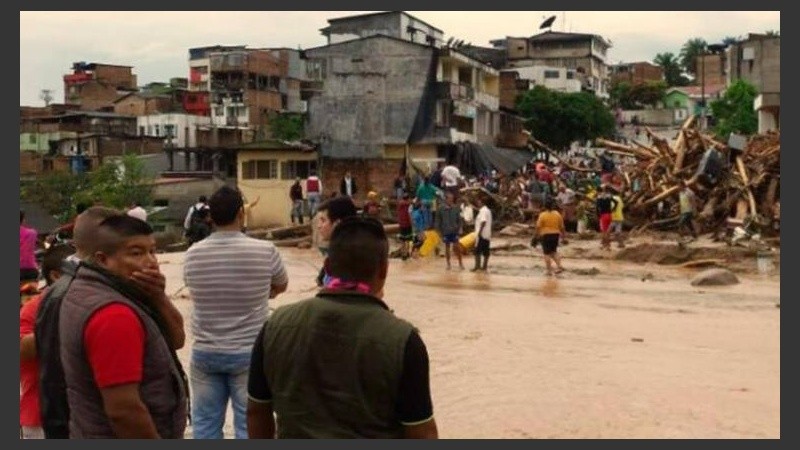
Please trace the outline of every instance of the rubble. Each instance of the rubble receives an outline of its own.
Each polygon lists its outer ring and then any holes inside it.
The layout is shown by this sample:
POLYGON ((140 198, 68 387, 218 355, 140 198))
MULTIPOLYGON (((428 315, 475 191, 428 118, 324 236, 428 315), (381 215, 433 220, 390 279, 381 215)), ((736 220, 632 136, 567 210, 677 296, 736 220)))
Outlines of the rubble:
POLYGON ((774 132, 750 137, 741 149, 725 144, 698 130, 695 125, 695 116, 691 116, 682 126, 673 146, 645 126, 645 130, 650 139, 649 146, 634 140, 631 146, 603 139, 596 140, 610 152, 635 158, 637 162, 622 172, 627 184, 624 200, 628 210, 625 216, 635 224, 635 231, 666 226, 677 222, 679 218, 678 194, 683 180, 695 191, 700 204, 698 210, 699 224, 703 231, 719 231, 727 225, 729 217, 740 223, 748 218, 761 228, 767 225, 780 188, 780 133, 774 132), (657 205, 663 200, 667 217, 657 215, 657 205), (714 165, 708 162, 716 157, 722 163, 719 171, 712 171, 714 165), (630 188, 635 182, 639 187, 638 192, 630 188))

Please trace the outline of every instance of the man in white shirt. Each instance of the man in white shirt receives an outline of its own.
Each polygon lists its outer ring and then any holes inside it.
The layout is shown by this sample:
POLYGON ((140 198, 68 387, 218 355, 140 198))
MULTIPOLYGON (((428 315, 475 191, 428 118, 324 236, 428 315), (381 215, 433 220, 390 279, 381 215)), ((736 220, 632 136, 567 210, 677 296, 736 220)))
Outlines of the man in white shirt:
POLYGON ((140 201, 135 201, 132 208, 127 211, 127 214, 132 217, 134 217, 143 221, 147 223, 147 214, 146 210, 142 206, 140 201))
POLYGON ((442 179, 442 187, 447 191, 457 191, 462 178, 460 171, 456 166, 452 165, 448 165, 442 169, 441 175, 442 179))
POLYGON ((479 210, 475 220, 475 231, 477 236, 477 240, 475 252, 475 266, 471 270, 472 272, 481 271, 487 271, 488 261, 490 254, 490 243, 492 232, 492 213, 481 197, 475 198, 475 205, 479 210), (481 266, 481 256, 483 256, 483 263, 481 266))
POLYGON ((350 171, 347 171, 344 178, 341 180, 340 187, 340 194, 351 198, 356 195, 358 189, 355 180, 353 179, 350 171))

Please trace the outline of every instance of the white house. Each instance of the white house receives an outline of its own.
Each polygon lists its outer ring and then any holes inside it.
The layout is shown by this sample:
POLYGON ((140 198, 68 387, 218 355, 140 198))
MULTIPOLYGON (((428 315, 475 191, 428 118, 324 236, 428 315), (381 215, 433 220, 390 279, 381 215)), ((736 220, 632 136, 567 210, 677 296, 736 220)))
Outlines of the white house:
POLYGON ((539 85, 554 91, 569 93, 574 93, 581 92, 581 81, 579 75, 576 70, 567 68, 536 65, 537 66, 520 67, 504 70, 501 72, 518 72, 520 79, 529 80, 533 82, 531 87, 539 85))
POLYGON ((198 125, 209 125, 211 121, 210 117, 178 113, 163 113, 137 117, 137 123, 138 135, 145 136, 164 137, 165 145, 180 148, 189 148, 197 146, 196 133, 198 125))

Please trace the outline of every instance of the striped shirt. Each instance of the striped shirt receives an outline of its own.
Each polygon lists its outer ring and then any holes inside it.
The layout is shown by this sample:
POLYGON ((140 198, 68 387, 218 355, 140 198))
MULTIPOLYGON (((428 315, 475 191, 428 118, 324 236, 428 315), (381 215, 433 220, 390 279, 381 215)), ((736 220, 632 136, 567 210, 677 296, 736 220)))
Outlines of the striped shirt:
POLYGON ((268 315, 268 302, 271 286, 287 284, 288 278, 279 253, 271 242, 250 238, 237 231, 217 231, 202 241, 195 244, 187 251, 184 264, 184 279, 194 304, 191 321, 195 350, 222 353, 246 353, 251 351, 256 338, 268 315))

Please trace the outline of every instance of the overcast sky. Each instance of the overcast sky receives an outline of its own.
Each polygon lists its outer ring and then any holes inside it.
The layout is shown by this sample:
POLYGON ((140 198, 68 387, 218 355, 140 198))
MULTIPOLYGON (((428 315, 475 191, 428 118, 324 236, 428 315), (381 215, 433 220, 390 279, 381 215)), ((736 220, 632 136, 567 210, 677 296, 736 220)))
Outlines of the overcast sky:
MULTIPOLYGON (((73 62, 83 61, 133 66, 140 85, 155 81, 167 81, 170 77, 188 77, 188 48, 210 45, 246 45, 252 47, 273 47, 308 48, 324 45, 325 41, 319 30, 327 25, 327 19, 365 13, 364 11, 194 12, 187 11, 165 12, 30 12, 20 11, 20 105, 44 105, 39 98, 41 89, 52 89, 56 102, 63 102, 63 75, 69 73, 73 62)), ((558 15, 553 30, 600 34, 613 43, 609 55, 612 63, 651 60, 657 53, 671 51, 677 55, 682 44, 690 38, 701 37, 710 43, 721 41, 725 36, 744 36, 748 33, 780 29, 780 12, 678 12, 566 11, 564 21, 562 11, 408 11, 413 15, 444 31, 446 38, 453 36, 476 45, 489 46, 489 40, 509 36, 530 36, 538 33, 541 21, 552 15, 558 15)))

